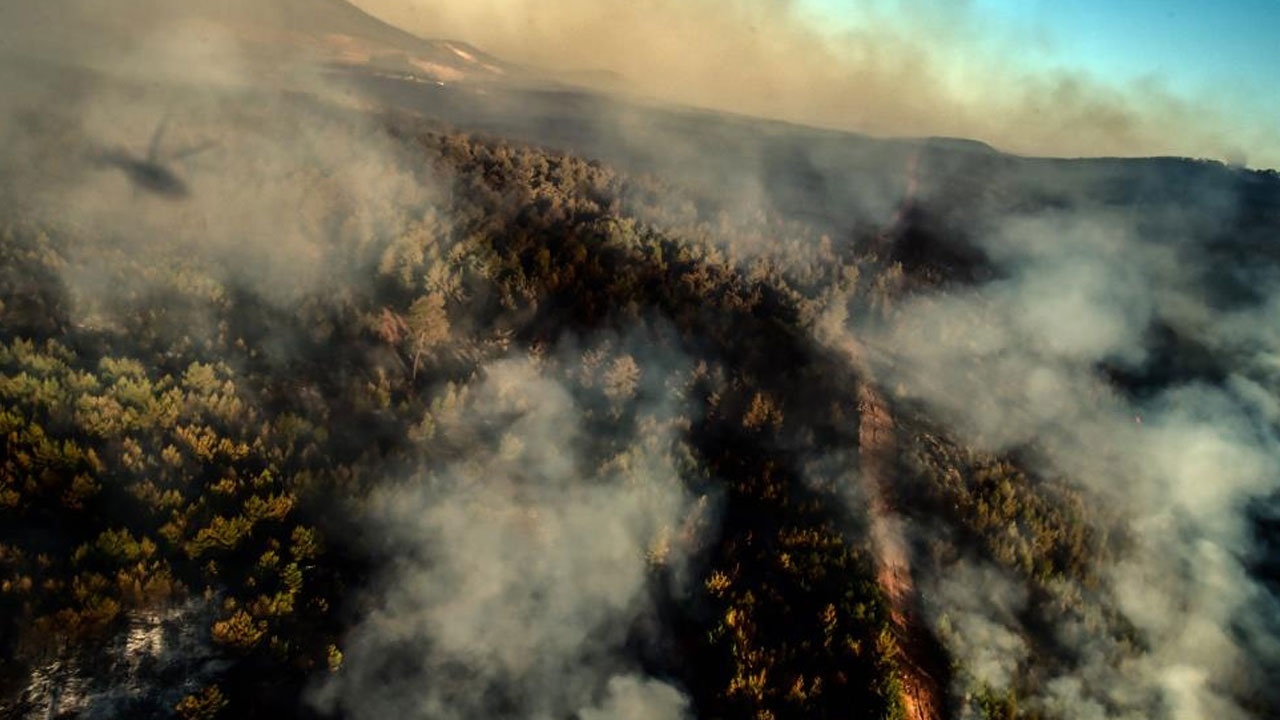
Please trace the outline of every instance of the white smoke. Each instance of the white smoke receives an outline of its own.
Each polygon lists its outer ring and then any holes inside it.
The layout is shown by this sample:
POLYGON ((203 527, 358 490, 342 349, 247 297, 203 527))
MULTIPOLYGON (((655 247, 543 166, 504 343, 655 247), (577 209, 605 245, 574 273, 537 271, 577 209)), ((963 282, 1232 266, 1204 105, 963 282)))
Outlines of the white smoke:
MULTIPOLYGON (((1279 659, 1265 618, 1275 617, 1276 602, 1245 567, 1254 554, 1247 506, 1280 490, 1280 444, 1277 440, 1273 374, 1257 372, 1276 351, 1267 306, 1215 316, 1201 271, 1187 262, 1197 237, 1139 227, 1135 218, 1096 208, 1007 219, 982 245, 997 268, 997 279, 981 286, 903 299, 888 324, 862 335, 879 378, 903 400, 921 402, 963 442, 992 453, 1034 447, 1038 473, 1071 479, 1094 502, 1123 517, 1128 545, 1113 565, 1104 568, 1102 593, 1141 638, 1139 647, 1119 648, 1098 618, 1064 622, 1055 632, 1080 660, 1045 682, 1036 702, 1064 718, 1121 717, 1244 718, 1252 713, 1239 699, 1257 691, 1257 674, 1279 659), (1150 356, 1146 331, 1158 321, 1208 346, 1229 369, 1223 381, 1179 380, 1149 396, 1125 397, 1111 390, 1099 367, 1141 368, 1150 356)), ((934 619, 947 618, 939 632, 972 680, 1002 690, 1028 654, 1019 639, 1031 633, 1008 607, 1009 578, 979 577, 961 565, 923 589, 934 619)), ((1091 589, 1056 587, 1058 598, 1099 597, 1091 589)))
POLYGON ((528 360, 502 360, 484 368, 483 379, 469 389, 465 412, 442 418, 450 438, 475 437, 461 458, 374 495, 366 519, 388 561, 372 612, 350 635, 343 670, 317 694, 322 707, 344 709, 352 717, 482 718, 508 716, 554 718, 581 711, 581 716, 673 720, 686 716, 684 695, 670 684, 643 676, 622 657, 631 624, 653 610, 647 588, 655 563, 677 564, 681 547, 671 538, 689 511, 689 501, 673 463, 669 430, 619 438, 618 452, 598 467, 590 463, 585 413, 563 385, 528 360))

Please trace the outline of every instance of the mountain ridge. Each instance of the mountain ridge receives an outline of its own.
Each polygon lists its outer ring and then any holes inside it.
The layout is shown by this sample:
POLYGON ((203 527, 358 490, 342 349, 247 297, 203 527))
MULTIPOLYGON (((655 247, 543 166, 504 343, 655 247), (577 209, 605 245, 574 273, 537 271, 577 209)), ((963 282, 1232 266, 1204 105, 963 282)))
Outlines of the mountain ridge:
POLYGON ((527 76, 527 70, 501 60, 461 40, 423 38, 389 24, 343 0, 279 0, 267 3, 238 0, 219 2, 172 3, 155 0, 133 0, 108 6, 83 0, 56 0, 35 5, 10 5, 0 9, 0 52, 39 57, 72 64, 83 58, 95 64, 104 58, 143 51, 149 37, 196 47, 217 41, 217 33, 245 49, 270 57, 298 54, 319 62, 417 74, 428 79, 446 81, 483 81, 527 76))

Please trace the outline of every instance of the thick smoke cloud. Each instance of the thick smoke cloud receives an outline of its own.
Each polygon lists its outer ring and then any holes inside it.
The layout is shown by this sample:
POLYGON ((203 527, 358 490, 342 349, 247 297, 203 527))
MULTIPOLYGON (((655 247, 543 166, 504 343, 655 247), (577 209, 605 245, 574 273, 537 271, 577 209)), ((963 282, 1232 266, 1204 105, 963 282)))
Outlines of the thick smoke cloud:
MULTIPOLYGON (((65 36, 35 33, 17 48, 27 53, 0 68, 0 126, 7 141, 0 153, 6 171, 0 185, 15 214, 57 232, 67 246, 62 276, 70 296, 72 321, 96 326, 114 322, 111 313, 173 290, 163 284, 177 276, 198 285, 202 276, 285 309, 349 277, 370 260, 364 256, 374 239, 399 234, 423 217, 440 200, 434 179, 404 158, 370 117, 341 109, 351 103, 349 91, 284 51, 282 64, 266 65, 222 25, 194 21, 192 15, 148 13, 144 2, 122 8, 116 24, 136 16, 140 23, 118 38, 97 42, 87 29, 109 21, 90 10, 70 14, 65 36), (130 165, 165 174, 160 193, 141 184, 130 165), (31 59, 57 52, 61 65, 31 63, 31 59), (144 261, 158 271, 139 270, 144 261)), ((217 333, 198 317, 182 317, 196 335, 217 333)), ((29 27, 40 27, 38 7, 31 17, 9 17, 29 27)))
POLYGON ((966 682, 973 681, 1004 692, 1014 684, 1013 670, 1031 658, 1031 650, 1023 638, 1015 631, 1018 615, 1026 608, 1027 596, 1025 588, 1008 580, 997 568, 961 561, 944 576, 929 579, 930 585, 920 589, 923 602, 935 620, 939 635, 964 662, 963 670, 966 682))
MULTIPOLYGON (((882 327, 861 329, 875 375, 903 401, 921 403, 963 442, 994 452, 1022 451, 1042 476, 1067 478, 1120 518, 1125 541, 1098 590, 1057 584, 1050 592, 1061 599, 1092 597, 1119 611, 1141 639, 1135 647, 1116 642, 1102 617, 1065 618, 1054 630, 1057 640, 1079 659, 1043 684, 1042 705, 1065 718, 1125 717, 1240 718, 1253 716, 1237 699, 1269 692, 1263 680, 1276 666, 1276 599, 1247 569, 1258 556, 1248 509, 1280 491, 1280 439, 1275 425, 1273 303, 1219 310, 1211 286, 1226 279, 1201 272, 1201 242, 1172 209, 1150 211, 1142 220, 1082 204, 1074 211, 1003 218, 981 244, 997 269, 997 279, 982 286, 905 299, 882 327), (1100 370, 1105 367, 1138 374, 1155 363, 1151 331, 1157 324, 1208 348, 1222 365, 1221 378, 1161 378, 1155 389, 1130 395, 1115 391, 1100 370)), ((1003 690, 1028 656, 1020 640, 1034 634, 1019 617, 1026 600, 1003 590, 1016 584, 993 569, 975 570, 962 564, 922 583, 923 599, 938 632, 962 664, 962 692, 981 683, 1003 690)))
MULTIPOLYGON (((622 656, 632 627, 652 612, 648 578, 655 563, 677 568, 684 549, 676 534, 691 508, 673 460, 671 426, 660 424, 632 437, 613 438, 618 450, 595 467, 586 448, 606 439, 587 431, 587 414, 565 386, 532 361, 513 359, 488 365, 480 382, 465 389, 458 407, 440 412, 432 424, 443 437, 473 439, 457 450, 458 460, 381 491, 369 503, 367 522, 386 564, 373 612, 351 633, 343 671, 316 694, 321 707, 342 708, 351 718, 417 718, 564 717, 672 720, 688 717, 683 694, 669 684, 640 675, 622 656)), ((653 394, 640 389, 641 403, 653 402, 653 394)), ((660 405, 640 411, 665 414, 660 405)))
POLYGON ((1277 135, 1261 121, 1230 116, 1211 99, 1179 97, 1153 78, 1118 86, 1071 70, 1026 70, 1027 38, 998 36, 973 4, 926 2, 859 3, 860 25, 836 34, 802 11, 799 3, 768 0, 662 0, 644 3, 585 0, 542 2, 415 0, 360 0, 361 7, 424 36, 463 38, 510 60, 561 70, 609 71, 572 77, 663 100, 882 135, 936 135, 976 138, 1012 152, 1070 156, 1171 154, 1235 159, 1251 152, 1254 164, 1277 165, 1277 135))

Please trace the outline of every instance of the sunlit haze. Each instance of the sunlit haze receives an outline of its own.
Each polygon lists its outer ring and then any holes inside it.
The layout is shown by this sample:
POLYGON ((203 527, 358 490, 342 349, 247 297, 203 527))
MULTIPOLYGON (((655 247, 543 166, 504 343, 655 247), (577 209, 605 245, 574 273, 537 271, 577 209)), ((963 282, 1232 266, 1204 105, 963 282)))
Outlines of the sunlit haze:
POLYGON ((1268 167, 1280 165, 1280 139, 1271 120, 1280 108, 1273 91, 1280 74, 1274 50, 1280 40, 1280 4, 1261 0, 1215 4, 1143 1, 1122 3, 988 0, 952 4, 930 0, 802 0, 790 3, 761 0, 662 0, 642 4, 573 0, 551 3, 522 0, 358 0, 370 12, 421 35, 469 40, 510 60, 559 69, 615 72, 621 89, 661 99, 884 135, 947 135, 973 137, 1012 152, 1068 156, 1165 154, 1209 157, 1268 167))

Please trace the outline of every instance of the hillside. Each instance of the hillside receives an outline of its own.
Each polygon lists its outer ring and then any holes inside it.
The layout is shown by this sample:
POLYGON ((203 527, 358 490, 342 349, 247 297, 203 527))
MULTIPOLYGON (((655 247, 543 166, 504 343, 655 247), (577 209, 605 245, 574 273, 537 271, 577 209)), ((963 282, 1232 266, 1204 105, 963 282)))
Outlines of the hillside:
MULTIPOLYGON (((108 5, 87 0, 54 0, 35 4, 9 4, 0 10, 0 49, 7 54, 36 55, 49 60, 103 66, 117 65, 116 58, 137 53, 154 53, 166 47, 185 45, 183 52, 198 55, 203 52, 234 53, 252 66, 291 62, 299 59, 393 73, 406 77, 453 82, 457 81, 528 80, 535 75, 492 57, 460 40, 422 39, 380 21, 343 0, 275 0, 268 2, 229 0, 175 3, 158 0, 130 0, 126 3, 108 5)), ((229 57, 215 54, 213 62, 226 63, 229 57)))
MULTIPOLYGON (((336 0, 311 1, 303 23, 290 3, 221 3, 176 10, 141 3, 147 30, 216 21, 245 44, 204 55, 237 70, 231 83, 202 67, 156 66, 152 49, 127 64, 101 59, 137 39, 136 16, 83 13, 36 43, 47 50, 91 30, 111 40, 55 62, 37 52, 0 69, 0 343, 0 717, 602 718, 1266 718, 1278 714, 1280 420, 1276 333, 1280 176, 1185 158, 1063 160, 1019 157, 958 139, 881 139, 626 100, 555 86, 472 82, 481 72, 437 84, 372 58, 504 65, 457 42, 416 40, 336 0), (298 87, 238 72, 262 58, 249 46, 289 55, 312 70, 298 87), (368 57, 307 54, 338 35, 378 49, 368 57)), ((36 28, 56 17, 44 6, 1 11, 36 28)))

